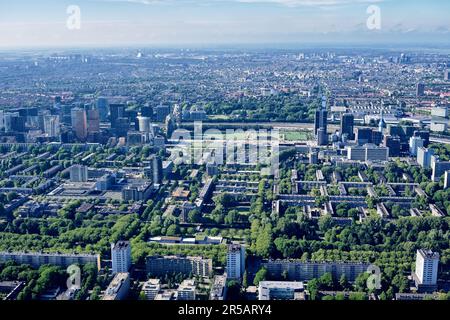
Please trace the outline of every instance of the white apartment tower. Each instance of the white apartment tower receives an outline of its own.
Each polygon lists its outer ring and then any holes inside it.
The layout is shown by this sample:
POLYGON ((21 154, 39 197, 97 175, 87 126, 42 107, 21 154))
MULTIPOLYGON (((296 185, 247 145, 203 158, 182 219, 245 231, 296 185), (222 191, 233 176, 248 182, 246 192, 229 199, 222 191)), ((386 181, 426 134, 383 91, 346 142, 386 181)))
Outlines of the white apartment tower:
POLYGON ((439 259, 439 253, 433 252, 430 250, 419 249, 421 250, 417 250, 415 272, 416 280, 419 285, 432 286, 437 284, 437 278, 439 259))
POLYGON ((73 182, 86 182, 88 179, 88 168, 87 166, 79 165, 74 165, 70 167, 70 181, 73 182))
POLYGON ((226 266, 227 277, 230 279, 241 279, 245 271, 245 246, 237 244, 232 244, 228 246, 227 259, 227 268, 226 266))
POLYGON ((124 272, 128 272, 131 266, 131 247, 129 241, 120 241, 111 244, 112 269, 113 274, 124 272))

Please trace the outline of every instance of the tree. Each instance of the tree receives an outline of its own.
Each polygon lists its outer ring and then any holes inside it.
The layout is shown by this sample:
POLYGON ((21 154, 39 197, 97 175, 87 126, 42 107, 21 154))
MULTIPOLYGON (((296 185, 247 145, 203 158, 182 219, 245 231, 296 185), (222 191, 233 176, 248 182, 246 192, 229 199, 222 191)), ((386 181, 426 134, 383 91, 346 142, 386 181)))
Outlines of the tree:
POLYGON ((329 215, 324 215, 320 217, 318 221, 319 230, 324 233, 328 230, 332 228, 334 224, 333 221, 332 217, 329 215))
POLYGON ((334 283, 333 278, 331 273, 327 272, 328 273, 324 273, 319 279, 320 288, 326 290, 332 290, 334 286, 334 283))
POLYGON ((317 279, 310 279, 307 284, 307 288, 311 298, 311 300, 316 300, 319 288, 319 283, 317 279))
POLYGON ((248 278, 247 271, 245 271, 243 275, 242 285, 245 289, 246 288, 248 287, 248 278))
POLYGON ((362 292, 353 292, 349 294, 349 300, 367 300, 367 296, 366 293, 362 292))
POLYGON ((180 233, 179 226, 175 224, 171 224, 167 229, 166 232, 166 236, 172 236, 179 235, 180 233))
POLYGON ((258 286, 260 281, 265 281, 266 279, 267 273, 267 269, 263 267, 263 268, 260 269, 255 275, 253 283, 256 286, 258 286))
POLYGON ((347 288, 349 284, 348 283, 348 282, 347 278, 345 274, 346 273, 343 273, 340 278, 339 280, 339 284, 342 290, 348 289, 347 288))
POLYGON ((270 224, 266 224, 263 230, 259 232, 259 233, 256 240, 256 254, 260 256, 265 257, 269 256, 269 254, 272 244, 272 233, 270 224))
POLYGON ((200 211, 201 210, 196 209, 192 209, 188 214, 188 221, 192 223, 200 223, 202 220, 202 215, 200 211))

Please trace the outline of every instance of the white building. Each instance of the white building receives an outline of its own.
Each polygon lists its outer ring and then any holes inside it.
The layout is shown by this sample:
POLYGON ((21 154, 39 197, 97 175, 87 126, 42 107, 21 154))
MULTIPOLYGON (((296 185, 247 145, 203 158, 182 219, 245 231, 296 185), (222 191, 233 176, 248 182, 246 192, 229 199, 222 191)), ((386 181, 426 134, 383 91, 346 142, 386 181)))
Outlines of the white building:
POLYGON ((142 292, 143 291, 145 295, 147 300, 154 300, 158 293, 160 292, 161 288, 160 279, 150 279, 146 282, 145 282, 142 288, 142 292))
POLYGON ((232 244, 228 246, 227 259, 227 268, 226 266, 227 277, 230 279, 241 279, 245 271, 245 246, 237 244, 232 244))
POLYGON ((279 281, 260 281, 258 289, 258 300, 294 300, 296 297, 296 293, 304 291, 304 286, 303 282, 279 281))
POLYGON ((45 115, 43 118, 44 127, 44 131, 47 136, 50 137, 58 137, 60 133, 60 127, 59 116, 55 115, 45 115))
POLYGON ((431 110, 431 115, 433 116, 447 118, 448 116, 448 107, 446 106, 439 106, 437 107, 433 107, 431 110))
POLYGON ((421 250, 417 250, 415 271, 415 275, 416 285, 420 285, 433 286, 437 284, 437 278, 439 259, 439 253, 433 252, 430 250, 419 249, 421 250))
POLYGON ((196 299, 196 291, 195 280, 189 279, 188 280, 184 280, 180 285, 177 290, 177 300, 189 300, 191 301, 196 299))
POLYGON ((439 182, 441 178, 445 173, 446 171, 450 170, 450 161, 440 161, 439 157, 437 155, 433 155, 431 158, 432 177, 432 181, 437 182, 439 182))
POLYGON ((417 156, 418 148, 424 146, 424 140, 421 138, 417 136, 414 136, 410 138, 409 143, 409 150, 411 155, 413 156, 417 156))
POLYGON ((445 172, 444 179, 444 189, 446 189, 450 187, 450 170, 449 170, 445 172))
POLYGON ((73 182, 86 182, 88 179, 88 168, 87 166, 79 165, 74 165, 70 167, 70 181, 73 182))
POLYGON ((106 290, 102 300, 124 300, 127 296, 129 292, 131 283, 129 273, 124 273, 120 272, 122 273, 117 273, 111 282, 106 290))
POLYGON ((430 168, 431 166, 431 157, 434 153, 432 149, 430 149, 423 147, 419 147, 417 150, 417 161, 420 166, 424 168, 430 168))
POLYGON ((111 243, 112 270, 113 274, 123 272, 128 272, 131 266, 131 244, 127 241, 119 241, 116 243, 111 243))

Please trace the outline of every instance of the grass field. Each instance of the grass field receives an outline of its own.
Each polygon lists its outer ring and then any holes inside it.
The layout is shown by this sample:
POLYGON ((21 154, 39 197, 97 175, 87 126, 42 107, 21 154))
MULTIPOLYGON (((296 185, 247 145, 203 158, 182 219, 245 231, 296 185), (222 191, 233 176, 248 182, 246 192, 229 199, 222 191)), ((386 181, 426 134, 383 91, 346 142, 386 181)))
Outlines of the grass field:
POLYGON ((291 131, 286 130, 287 131, 281 131, 281 137, 286 141, 305 141, 313 139, 312 132, 308 131, 306 131, 290 130, 291 131))

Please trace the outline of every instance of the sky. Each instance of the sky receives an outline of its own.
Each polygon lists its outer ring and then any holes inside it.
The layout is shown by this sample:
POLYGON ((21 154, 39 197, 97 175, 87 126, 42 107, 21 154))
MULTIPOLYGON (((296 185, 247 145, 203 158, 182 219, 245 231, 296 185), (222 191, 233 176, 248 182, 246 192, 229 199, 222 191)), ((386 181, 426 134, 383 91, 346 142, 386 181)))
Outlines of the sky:
POLYGON ((321 43, 429 43, 450 44, 450 1, 445 0, 244 0, 25 0, 0 0, 0 47, 10 48, 21 47, 72 47, 93 46, 97 47, 142 45, 149 46, 219 45, 230 44, 273 44, 290 43, 294 44, 321 43), (367 12, 369 6, 379 8, 379 29, 368 29, 367 22, 374 11, 367 12), (67 11, 69 6, 78 6, 80 19, 67 11), (75 22, 80 21, 78 29, 75 22))

